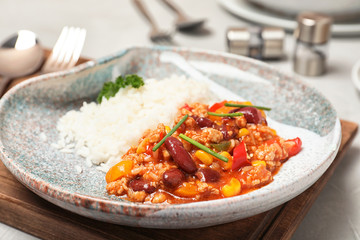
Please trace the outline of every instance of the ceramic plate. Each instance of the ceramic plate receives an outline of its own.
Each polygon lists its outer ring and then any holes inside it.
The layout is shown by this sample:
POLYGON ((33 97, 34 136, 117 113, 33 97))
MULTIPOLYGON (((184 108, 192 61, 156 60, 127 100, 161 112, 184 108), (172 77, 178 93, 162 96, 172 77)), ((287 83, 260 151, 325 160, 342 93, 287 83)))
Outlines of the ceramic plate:
POLYGON ((355 64, 352 69, 352 79, 354 84, 358 91, 360 91, 360 60, 358 60, 355 64))
POLYGON ((0 148, 1 158, 5 165, 19 181, 41 197, 61 207, 84 216, 104 221, 125 225, 158 228, 194 228, 219 224, 233 221, 263 212, 279 205, 298 195, 310 186, 324 173, 335 157, 339 147, 341 135, 340 123, 332 106, 323 96, 294 77, 284 74, 264 63, 251 59, 226 53, 180 48, 155 47, 151 48, 144 47, 126 49, 114 55, 81 65, 69 71, 44 75, 25 82, 11 89, 0 101, 0 148), (159 79, 175 74, 184 75, 200 81, 208 81, 213 91, 225 98, 241 98, 249 100, 258 105, 265 105, 273 108, 268 114, 270 126, 274 127, 283 138, 301 137, 303 144, 303 149, 299 154, 286 162, 270 184, 258 190, 239 196, 218 200, 174 205, 133 203, 108 195, 105 189, 105 174, 94 167, 88 167, 84 159, 71 153, 63 153, 51 146, 59 139, 56 127, 58 119, 71 109, 78 109, 84 101, 94 101, 104 82, 114 79, 119 73, 124 74, 136 73, 146 78, 151 77, 159 79), (84 171, 78 171, 79 166, 84 171))
MULTIPOLYGON (((226 10, 235 15, 242 18, 258 24, 263 25, 283 28, 289 31, 292 31, 296 28, 297 24, 295 20, 279 14, 274 13, 270 11, 266 11, 266 9, 262 9, 250 4, 245 0, 218 0, 219 4, 225 8, 226 10)), ((332 36, 360 36, 360 22, 354 22, 352 23, 337 23, 333 24, 332 29, 332 36)))

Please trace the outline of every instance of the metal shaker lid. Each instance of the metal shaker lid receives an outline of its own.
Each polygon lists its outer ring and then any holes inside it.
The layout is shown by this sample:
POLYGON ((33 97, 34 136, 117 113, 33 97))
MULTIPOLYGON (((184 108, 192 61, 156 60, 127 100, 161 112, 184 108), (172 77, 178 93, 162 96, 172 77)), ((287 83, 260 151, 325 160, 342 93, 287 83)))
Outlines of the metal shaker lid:
POLYGON ((285 33, 284 29, 275 27, 264 27, 261 34, 263 41, 263 54, 264 58, 275 58, 282 57, 284 54, 283 50, 284 46, 285 33))
POLYGON ((332 18, 326 15, 318 13, 312 12, 304 12, 299 14, 297 18, 298 26, 294 33, 296 38, 302 42, 318 44, 326 43, 328 40, 330 35, 332 22, 332 18))
POLYGON ((243 28, 232 27, 227 30, 226 35, 227 43, 229 50, 229 52, 241 55, 249 56, 249 48, 251 35, 250 32, 243 28))
POLYGON ((265 59, 270 58, 278 58, 284 56, 283 50, 283 46, 285 35, 285 31, 281 28, 270 27, 266 27, 262 28, 253 26, 255 27, 241 28, 229 28, 226 33, 227 42, 228 46, 230 52, 255 58, 265 59))

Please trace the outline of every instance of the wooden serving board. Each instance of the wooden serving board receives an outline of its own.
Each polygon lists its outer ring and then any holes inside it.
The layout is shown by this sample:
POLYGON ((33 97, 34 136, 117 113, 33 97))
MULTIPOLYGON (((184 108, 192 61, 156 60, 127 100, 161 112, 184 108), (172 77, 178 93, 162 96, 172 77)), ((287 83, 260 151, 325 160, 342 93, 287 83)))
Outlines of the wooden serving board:
MULTIPOLYGON (((122 226, 93 220, 70 212, 50 203, 34 194, 15 179, 0 161, 0 221, 18 229, 43 239, 157 239, 192 239, 196 240, 203 239, 290 239, 293 234, 323 188, 330 178, 351 144, 353 139, 356 134, 358 127, 357 123, 341 120, 342 132, 342 139, 339 151, 335 159, 329 168, 319 180, 307 190, 295 198, 269 211, 241 220, 234 222, 211 227, 185 230, 172 230, 150 229, 122 226)), ((15 83, 25 80, 21 79, 15 83)), ((82 62, 87 59, 81 59, 82 62)))

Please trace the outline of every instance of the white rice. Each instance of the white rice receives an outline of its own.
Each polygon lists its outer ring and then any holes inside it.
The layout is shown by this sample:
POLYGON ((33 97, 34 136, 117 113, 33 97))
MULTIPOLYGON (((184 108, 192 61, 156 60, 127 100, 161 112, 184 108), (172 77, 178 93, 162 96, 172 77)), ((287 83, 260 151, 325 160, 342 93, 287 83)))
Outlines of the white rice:
POLYGON ((106 171, 113 165, 120 161, 122 156, 132 145, 136 145, 138 140, 145 130, 155 128, 159 122, 171 126, 176 113, 179 107, 186 103, 200 102, 204 103, 208 103, 211 98, 209 89, 206 84, 183 77, 174 77, 159 81, 154 79, 149 79, 145 81, 145 85, 138 89, 130 87, 121 90, 113 97, 108 100, 104 99, 100 105, 94 102, 88 103, 84 102, 79 111, 71 110, 58 120, 57 128, 59 132, 59 140, 53 146, 66 153, 73 152, 85 158, 89 166, 93 165, 100 165, 101 170, 106 171))

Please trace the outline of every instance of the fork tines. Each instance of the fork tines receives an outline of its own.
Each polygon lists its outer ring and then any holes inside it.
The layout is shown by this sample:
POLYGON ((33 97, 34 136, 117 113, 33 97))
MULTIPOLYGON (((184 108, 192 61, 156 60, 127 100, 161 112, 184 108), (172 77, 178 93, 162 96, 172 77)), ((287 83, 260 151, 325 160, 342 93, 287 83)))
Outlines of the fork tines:
POLYGON ((62 31, 49 57, 42 68, 42 72, 46 73, 51 72, 59 71, 68 69, 74 66, 77 62, 80 56, 84 43, 86 35, 86 30, 82 28, 65 26, 62 31))

